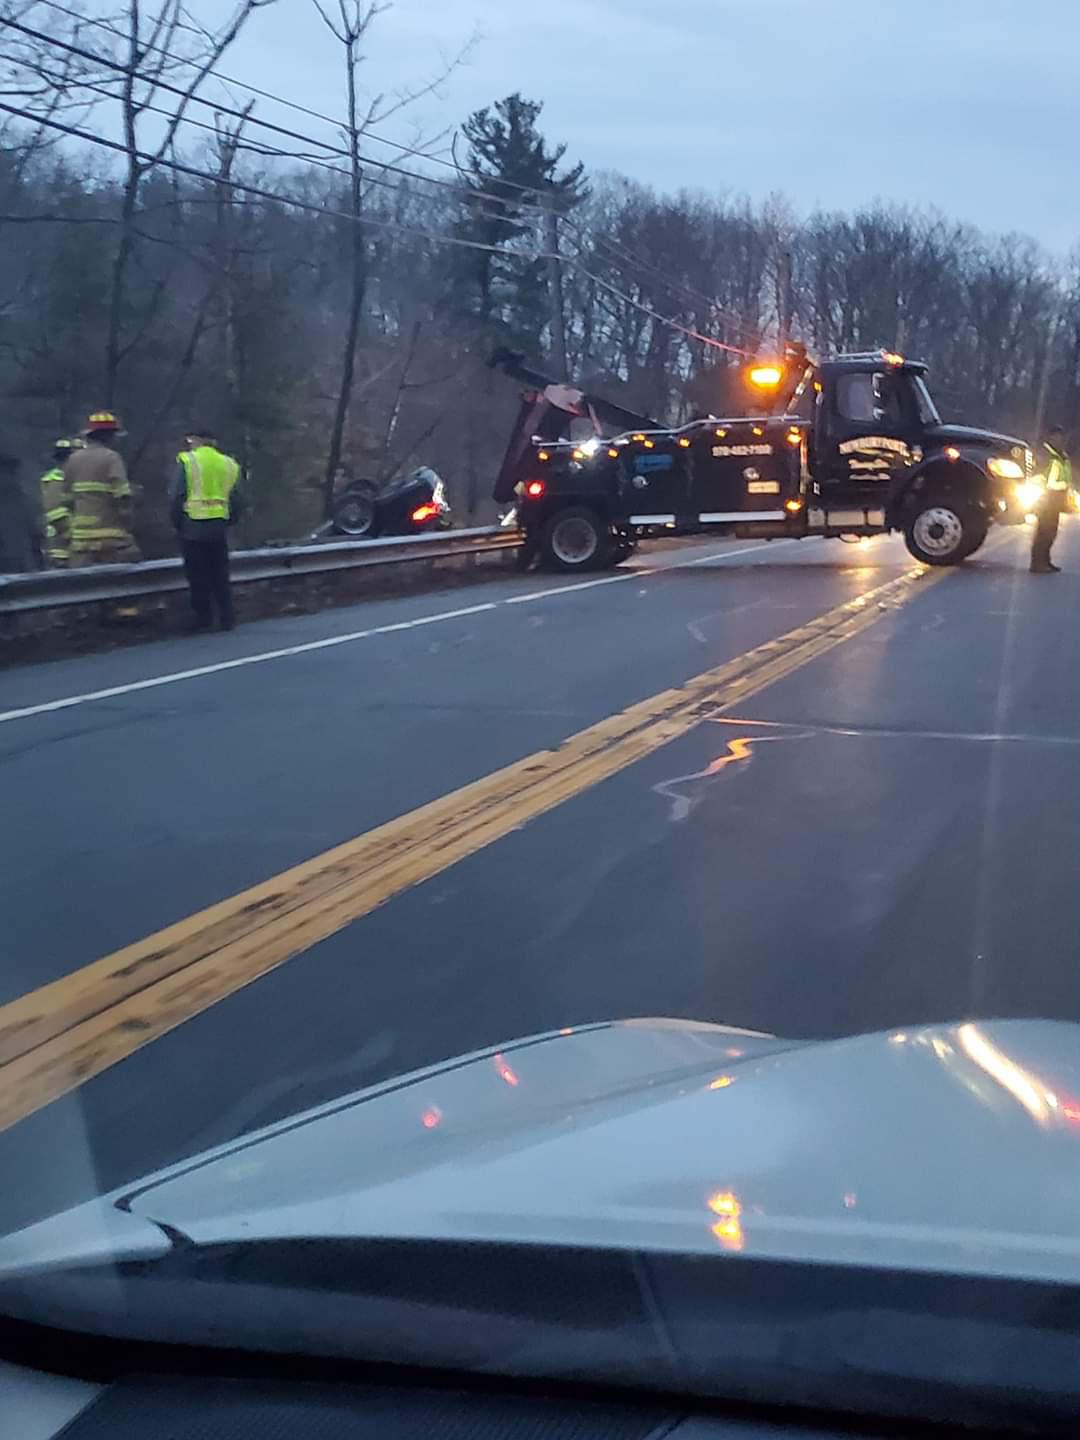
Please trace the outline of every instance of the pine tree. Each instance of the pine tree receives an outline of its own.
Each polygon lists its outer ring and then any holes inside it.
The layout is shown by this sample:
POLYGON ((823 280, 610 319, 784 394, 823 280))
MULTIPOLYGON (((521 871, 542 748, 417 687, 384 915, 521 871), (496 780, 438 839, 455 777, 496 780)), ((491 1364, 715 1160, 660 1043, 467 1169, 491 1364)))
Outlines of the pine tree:
POLYGON ((566 213, 588 197, 582 163, 559 172, 567 146, 550 147, 537 126, 543 105, 514 93, 472 114, 461 129, 469 147, 466 165, 465 213, 455 230, 458 236, 492 249, 459 252, 457 290, 459 308, 498 340, 534 350, 547 316, 547 279, 544 260, 529 259, 529 253, 545 249, 543 206, 551 205, 558 216, 566 213))

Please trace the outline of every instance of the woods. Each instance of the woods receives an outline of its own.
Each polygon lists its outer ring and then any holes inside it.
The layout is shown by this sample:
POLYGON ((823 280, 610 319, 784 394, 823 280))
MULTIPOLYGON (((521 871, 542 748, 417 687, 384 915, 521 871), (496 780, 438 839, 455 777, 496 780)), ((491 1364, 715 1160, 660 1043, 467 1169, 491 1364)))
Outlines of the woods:
POLYGON ((709 193, 664 194, 628 176, 583 173, 569 136, 547 136, 540 102, 511 94, 470 116, 446 116, 450 140, 391 150, 380 130, 392 109, 361 89, 364 41, 380 9, 348 0, 240 0, 212 33, 193 27, 179 0, 124 0, 118 20, 44 0, 0 0, 0 382, 6 431, 1 446, 35 479, 55 440, 101 403, 117 408, 128 426, 127 453, 139 494, 136 528, 147 555, 170 548, 163 490, 186 425, 213 425, 250 475, 245 540, 300 536, 323 516, 332 486, 359 475, 383 482, 422 460, 442 473, 461 521, 491 520, 490 492, 517 397, 485 368, 492 349, 506 343, 588 386, 665 421, 738 408, 735 372, 744 351, 773 348, 788 334, 820 352, 889 346, 927 360, 946 416, 1030 435, 1045 416, 1080 425, 1080 263, 1055 261, 1022 236, 991 237, 943 215, 871 203, 856 213, 796 215, 785 201, 709 193), (294 131, 263 119, 261 99, 217 77, 223 59, 271 5, 312 4, 339 44, 340 71, 328 75, 326 108, 342 118, 334 135, 298 114, 294 131))

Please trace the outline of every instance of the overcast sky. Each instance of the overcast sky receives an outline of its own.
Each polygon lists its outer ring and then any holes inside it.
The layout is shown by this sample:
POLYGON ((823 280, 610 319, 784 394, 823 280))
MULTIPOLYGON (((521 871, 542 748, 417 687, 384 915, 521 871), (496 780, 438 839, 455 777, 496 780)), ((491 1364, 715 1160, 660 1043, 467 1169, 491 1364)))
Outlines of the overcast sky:
MULTIPOLYGON (((878 198, 926 206, 995 231, 1020 230, 1062 254, 1080 240, 1080 92, 1080 0, 586 0, 398 0, 374 25, 364 81, 388 92, 429 79, 476 33, 470 57, 433 96, 387 122, 383 132, 400 140, 457 124, 472 110, 514 90, 544 102, 544 129, 593 171, 615 169, 667 191, 687 186, 760 198, 783 191, 801 213, 817 207, 850 208, 878 198)), ((282 0, 258 17, 225 68, 277 94, 334 115, 342 111, 335 47, 307 0, 282 0)), ((260 102, 258 114, 282 120, 287 113, 260 102)), ((225 0, 201 0, 206 13, 218 13, 225 0)), ((316 122, 292 116, 301 129, 318 130, 316 122)))

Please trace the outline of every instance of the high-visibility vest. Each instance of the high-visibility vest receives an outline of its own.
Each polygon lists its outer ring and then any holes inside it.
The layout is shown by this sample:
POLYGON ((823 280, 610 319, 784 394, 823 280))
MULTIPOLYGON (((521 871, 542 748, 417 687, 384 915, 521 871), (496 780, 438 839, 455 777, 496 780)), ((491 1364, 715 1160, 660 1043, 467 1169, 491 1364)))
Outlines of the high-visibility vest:
POLYGON ((228 520, 230 512, 230 497, 239 477, 239 467, 236 461, 211 446, 201 446, 194 450, 182 453, 178 458, 186 477, 186 493, 183 512, 190 520, 228 520))
POLYGON ((1050 463, 1047 472, 1047 489, 1057 491, 1068 491, 1072 486, 1071 461, 1067 455, 1058 451, 1048 443, 1044 442, 1044 447, 1050 457, 1050 463))

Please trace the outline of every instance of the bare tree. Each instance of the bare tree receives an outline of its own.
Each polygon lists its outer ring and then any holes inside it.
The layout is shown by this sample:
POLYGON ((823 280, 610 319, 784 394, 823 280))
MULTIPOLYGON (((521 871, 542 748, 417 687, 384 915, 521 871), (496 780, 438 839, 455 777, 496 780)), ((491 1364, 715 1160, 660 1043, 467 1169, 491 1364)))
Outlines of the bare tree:
MULTIPOLYGON (((233 414, 236 408, 237 382, 235 359, 233 273, 235 257, 231 234, 234 194, 230 182, 243 130, 254 106, 253 100, 245 106, 240 119, 231 126, 218 116, 217 133, 217 168, 214 187, 215 201, 215 224, 205 268, 208 272, 206 287, 192 311, 189 329, 183 339, 169 379, 161 388, 159 403, 148 423, 141 427, 142 438, 132 457, 132 469, 136 470, 183 389, 198 356, 202 341, 211 322, 216 325, 220 341, 219 347, 221 387, 226 413, 233 414)), ((241 460, 246 464, 247 444, 244 435, 241 460)), ((177 248, 186 248, 178 236, 177 248)), ((179 207, 173 214, 179 218, 179 207)))
POLYGON ((203 31, 194 26, 181 0, 126 0, 124 40, 120 56, 119 90, 125 158, 125 173, 121 201, 119 234, 112 268, 104 375, 104 400, 110 407, 116 403, 121 368, 134 343, 128 333, 126 309, 130 269, 138 240, 138 216, 142 186, 173 150, 190 105, 253 14, 276 0, 238 0, 226 21, 214 31, 203 31), (166 103, 170 106, 151 143, 144 138, 145 121, 166 103), (193 48, 188 37, 197 32, 199 41, 193 48), (185 77, 174 85, 168 78, 179 74, 185 77))
POLYGON ((349 214, 351 222, 349 241, 349 298, 345 324, 345 337, 340 376, 324 475, 323 512, 329 517, 333 502, 334 483, 341 461, 343 442, 355 381, 356 359, 367 281, 367 246, 362 222, 364 169, 360 149, 362 133, 377 105, 374 100, 365 119, 360 116, 357 73, 361 58, 361 42, 377 16, 385 7, 368 0, 339 0, 336 20, 319 0, 313 0, 315 8, 331 33, 343 48, 347 105, 344 133, 349 155, 349 214))
POLYGON ((37 0, 0 0, 0 97, 25 111, 26 118, 20 122, 8 114, 0 115, 0 151, 12 162, 5 178, 7 189, 17 189, 31 157, 57 143, 57 134, 48 123, 61 112, 86 101, 78 87, 88 74, 87 60, 77 54, 72 42, 79 40, 81 24, 78 12, 56 16, 45 11, 37 0))
POLYGON ((360 149, 367 131, 435 90, 462 61, 469 44, 432 79, 389 97, 375 92, 361 114, 358 73, 363 57, 363 42, 376 18, 390 7, 376 0, 338 0, 335 13, 330 0, 311 0, 318 14, 342 49, 346 97, 346 116, 343 135, 348 154, 349 176, 348 214, 351 231, 349 238, 349 291, 341 367, 323 481, 324 514, 330 516, 335 480, 341 461, 355 384, 357 347, 360 339, 369 274, 368 242, 363 222, 365 199, 365 163, 360 149))

